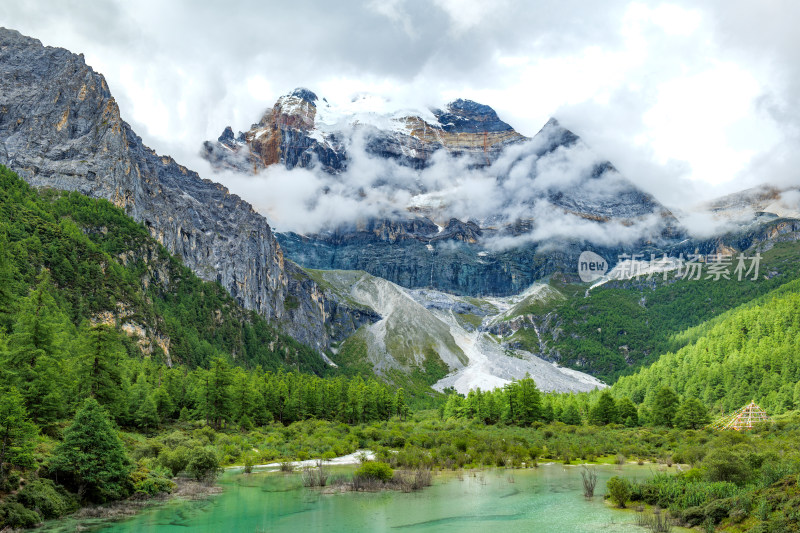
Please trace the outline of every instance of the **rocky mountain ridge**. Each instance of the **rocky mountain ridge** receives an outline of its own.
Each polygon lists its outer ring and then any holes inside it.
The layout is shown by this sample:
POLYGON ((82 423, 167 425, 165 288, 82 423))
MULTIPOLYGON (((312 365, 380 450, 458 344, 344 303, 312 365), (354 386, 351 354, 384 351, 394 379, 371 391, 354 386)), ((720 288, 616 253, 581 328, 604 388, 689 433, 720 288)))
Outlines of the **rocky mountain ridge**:
POLYGON ((376 156, 393 159, 405 165, 418 169, 427 166, 433 153, 441 148, 454 155, 470 154, 480 155, 475 164, 486 164, 495 159, 506 146, 523 142, 527 139, 500 119, 491 107, 461 99, 449 103, 444 110, 402 111, 386 114, 358 111, 358 98, 351 107, 338 108, 306 88, 298 88, 282 97, 247 131, 234 135, 231 127, 227 126, 216 142, 206 141, 203 145, 203 156, 217 169, 229 169, 255 173, 273 164, 282 164, 288 169, 319 164, 326 172, 337 173, 347 168, 349 137, 357 132, 366 134, 366 153, 376 156))
POLYGON ((0 164, 6 165, 34 186, 78 191, 89 196, 108 199, 146 226, 155 238, 204 280, 218 281, 242 305, 283 326, 294 337, 320 350, 327 348, 332 337, 345 337, 362 323, 376 318, 351 311, 339 302, 326 300, 313 282, 292 261, 287 261, 268 223, 249 204, 220 185, 204 179, 167 156, 160 156, 146 146, 123 119, 103 76, 91 70, 82 57, 63 49, 43 46, 40 41, 4 28, 0 30, 0 164), (344 329, 330 328, 331 322, 344 329))
POLYGON ((328 195, 331 186, 356 206, 366 197, 371 202, 385 194, 388 207, 376 214, 370 204, 365 215, 307 232, 283 231, 277 237, 288 256, 306 268, 362 270, 410 288, 428 287, 459 294, 512 295, 555 271, 570 269, 582 246, 600 248, 604 255, 663 248, 683 241, 685 234, 669 210, 621 176, 612 164, 593 153, 578 136, 551 118, 532 139, 520 135, 488 106, 460 98, 440 110, 382 112, 342 112, 307 89, 297 89, 279 99, 249 131, 235 135, 229 126, 216 142, 205 142, 203 154, 214 167, 254 175, 271 166, 308 169, 335 178, 317 191, 317 199, 328 195), (379 166, 365 177, 360 166, 350 174, 349 164, 366 158, 396 164, 379 166), (592 241, 598 232, 622 237, 615 244, 592 241), (410 200, 394 203, 393 196, 410 200), (434 176, 448 175, 444 183, 434 176))

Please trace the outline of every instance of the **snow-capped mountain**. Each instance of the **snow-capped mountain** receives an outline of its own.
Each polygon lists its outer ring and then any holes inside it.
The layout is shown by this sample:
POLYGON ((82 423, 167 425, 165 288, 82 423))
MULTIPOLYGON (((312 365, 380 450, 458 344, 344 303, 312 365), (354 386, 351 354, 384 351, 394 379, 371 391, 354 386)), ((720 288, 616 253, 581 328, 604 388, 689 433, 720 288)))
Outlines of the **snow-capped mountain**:
POLYGON ((236 134, 228 126, 218 140, 205 142, 202 154, 218 170, 236 170, 244 176, 265 176, 265 198, 253 201, 280 232, 279 240, 288 257, 309 268, 363 270, 408 287, 432 287, 462 294, 515 294, 554 270, 563 269, 587 246, 601 247, 607 252, 674 244, 684 236, 671 212, 620 174, 612 163, 595 153, 577 135, 552 118, 531 139, 518 133, 489 106, 460 99, 438 109, 392 111, 382 102, 364 96, 342 105, 320 98, 308 89, 297 89, 279 99, 248 131, 236 134), (311 171, 317 184, 310 195, 286 198, 268 184, 273 168, 311 171), (536 256, 542 245, 557 252, 536 256))
POLYGON ((392 158, 403 164, 418 168, 425 167, 434 152, 443 149, 452 154, 481 154, 477 164, 493 161, 505 146, 522 142, 527 139, 497 117, 490 107, 467 100, 457 100, 449 104, 445 110, 408 110, 388 111, 386 103, 376 96, 362 95, 345 104, 331 103, 307 89, 299 88, 281 97, 248 131, 235 134, 229 125, 217 141, 204 143, 204 156, 217 168, 231 168, 247 172, 254 172, 276 163, 284 164, 286 168, 305 167, 317 163, 327 172, 340 172, 347 167, 347 150, 353 135, 364 133, 367 137, 366 152, 377 156, 392 158))

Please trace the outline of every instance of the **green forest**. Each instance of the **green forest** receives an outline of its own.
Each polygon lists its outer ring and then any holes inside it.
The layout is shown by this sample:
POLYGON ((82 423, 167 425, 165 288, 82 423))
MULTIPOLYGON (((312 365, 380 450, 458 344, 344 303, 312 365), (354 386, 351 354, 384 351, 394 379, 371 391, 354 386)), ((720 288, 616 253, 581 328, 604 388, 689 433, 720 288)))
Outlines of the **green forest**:
MULTIPOLYGON (((618 327, 642 337, 630 341, 652 364, 620 379, 609 389, 580 394, 545 394, 529 376, 492 391, 472 390, 468 395, 408 391, 386 383, 365 369, 331 368, 314 352, 242 308, 217 284, 201 281, 150 237, 147 230, 106 201, 50 190, 35 190, 0 166, 0 527, 29 527, 91 505, 170 493, 183 478, 211 484, 223 467, 331 458, 370 448, 390 468, 531 468, 541 462, 580 463, 646 462, 686 466, 681 472, 636 482, 616 477, 606 492, 615 505, 658 505, 686 524, 735 531, 791 531, 800 528, 798 477, 800 473, 800 353, 800 295, 795 246, 776 245, 765 260, 774 274, 768 283, 743 285, 737 293, 712 287, 657 286, 648 300, 646 327, 641 330, 639 311, 624 302, 642 297, 628 287, 607 287, 584 303, 596 314, 608 312, 619 318, 618 327), (744 434, 709 430, 708 423, 754 399, 773 417, 774 422, 744 434), (701 302, 697 310, 678 319, 678 309, 692 300, 701 302), (709 305, 720 289, 729 299, 709 305), (630 311, 613 314, 620 305, 630 311)), ((604 366, 604 347, 596 358, 604 366)))
MULTIPOLYGON (((678 350, 697 336, 686 335, 687 331, 700 327, 740 305, 746 304, 800 277, 800 242, 779 242, 761 254, 759 279, 718 279, 685 280, 670 278, 641 276, 630 280, 609 282, 588 292, 585 286, 568 283, 556 275, 550 283, 567 298, 538 302, 517 312, 522 315, 531 313, 539 324, 542 338, 549 348, 559 354, 563 365, 579 364, 581 369, 610 383, 658 360, 661 354, 678 350), (545 322, 553 324, 550 328, 542 327, 545 322), (558 331, 569 331, 568 335, 559 335, 558 331)), ((518 329, 511 340, 536 352, 541 339, 530 329, 518 329)))

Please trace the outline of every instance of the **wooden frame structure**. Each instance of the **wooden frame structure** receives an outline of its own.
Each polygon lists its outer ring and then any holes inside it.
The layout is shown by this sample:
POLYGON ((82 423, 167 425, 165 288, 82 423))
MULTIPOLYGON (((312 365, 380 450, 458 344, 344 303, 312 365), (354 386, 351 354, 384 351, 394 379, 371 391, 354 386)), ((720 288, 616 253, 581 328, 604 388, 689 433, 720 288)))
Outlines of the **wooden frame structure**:
POLYGON ((771 422, 771 418, 753 400, 750 403, 733 413, 722 417, 713 423, 710 427, 721 430, 726 430, 747 431, 762 423, 771 422))

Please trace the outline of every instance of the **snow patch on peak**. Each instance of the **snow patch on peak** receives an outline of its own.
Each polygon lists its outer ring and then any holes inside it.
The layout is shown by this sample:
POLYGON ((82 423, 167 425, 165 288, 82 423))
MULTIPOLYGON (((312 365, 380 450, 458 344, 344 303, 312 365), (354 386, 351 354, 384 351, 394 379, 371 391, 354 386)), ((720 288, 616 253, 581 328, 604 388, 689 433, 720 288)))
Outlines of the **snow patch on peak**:
POLYGON ((378 95, 366 93, 356 95, 346 102, 340 103, 332 103, 325 98, 317 102, 317 112, 315 126, 323 132, 328 133, 345 129, 355 126, 371 126, 381 130, 408 133, 410 129, 409 119, 418 119, 433 125, 437 124, 435 115, 429 109, 403 108, 396 108, 394 103, 390 100, 378 95))

